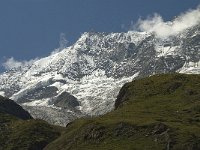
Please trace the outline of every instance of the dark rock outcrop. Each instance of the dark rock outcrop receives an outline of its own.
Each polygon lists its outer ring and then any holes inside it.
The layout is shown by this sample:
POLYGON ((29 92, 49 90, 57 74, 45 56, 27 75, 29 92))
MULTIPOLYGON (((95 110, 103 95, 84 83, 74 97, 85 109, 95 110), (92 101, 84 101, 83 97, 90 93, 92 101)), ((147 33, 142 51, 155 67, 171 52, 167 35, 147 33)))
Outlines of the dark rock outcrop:
POLYGON ((0 97, 0 113, 4 113, 12 115, 16 117, 24 120, 31 119, 32 119, 31 115, 26 111, 19 105, 17 104, 13 101, 7 98, 5 98, 1 96, 0 97))
POLYGON ((58 107, 64 108, 68 107, 73 108, 77 106, 79 106, 79 102, 78 102, 77 98, 76 98, 72 95, 67 92, 64 92, 56 98, 54 102, 53 100, 53 104, 58 107))

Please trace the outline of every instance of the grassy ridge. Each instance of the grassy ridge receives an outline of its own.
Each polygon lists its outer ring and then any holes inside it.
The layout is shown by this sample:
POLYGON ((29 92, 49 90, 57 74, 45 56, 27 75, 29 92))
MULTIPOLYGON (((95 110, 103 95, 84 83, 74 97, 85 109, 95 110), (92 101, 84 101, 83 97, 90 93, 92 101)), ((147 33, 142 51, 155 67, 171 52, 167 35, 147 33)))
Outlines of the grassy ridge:
POLYGON ((32 118, 22 107, 18 105, 13 101, 10 100, 6 98, 0 97, 0 150, 42 150, 46 145, 54 140, 59 137, 63 129, 63 128, 50 125, 46 122, 41 120, 30 119, 32 118))
POLYGON ((0 150, 42 150, 46 145, 54 140, 59 137, 62 131, 62 128, 51 125, 50 126, 47 122, 40 120, 33 120, 35 119, 27 120, 22 120, 10 115, 6 114, 0 113, 0 150))
POLYGON ((192 150, 196 150, 200 149, 200 75, 167 74, 165 75, 156 75, 151 77, 133 81, 133 82, 125 84, 121 90, 116 101, 116 107, 117 109, 105 115, 96 118, 80 119, 75 121, 68 126, 65 133, 45 148, 47 150, 72 150, 91 150, 95 149, 102 150, 113 150, 111 149, 120 150, 131 150, 136 149, 140 150, 144 149, 153 150, 169 149, 192 150))

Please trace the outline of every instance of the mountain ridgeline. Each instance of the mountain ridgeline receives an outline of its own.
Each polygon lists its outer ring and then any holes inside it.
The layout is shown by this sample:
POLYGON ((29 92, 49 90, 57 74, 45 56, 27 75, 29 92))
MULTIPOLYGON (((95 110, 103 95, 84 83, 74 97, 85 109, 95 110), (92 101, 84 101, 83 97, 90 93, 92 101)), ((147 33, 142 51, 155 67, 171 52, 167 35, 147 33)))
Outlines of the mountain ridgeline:
POLYGON ((162 39, 158 37, 153 33, 130 31, 126 33, 99 33, 93 32, 85 33, 71 46, 49 56, 38 60, 29 65, 12 69, 0 75, 0 92, 1 94, 14 100, 24 108, 29 111, 34 118, 44 119, 50 123, 64 126, 75 119, 85 116, 95 116, 104 114, 114 109, 115 100, 122 85, 135 79, 162 73, 171 73, 175 72, 184 73, 194 73, 198 74, 200 71, 200 26, 196 25, 181 32, 179 34, 162 39), (64 99, 62 95, 67 95, 64 99))

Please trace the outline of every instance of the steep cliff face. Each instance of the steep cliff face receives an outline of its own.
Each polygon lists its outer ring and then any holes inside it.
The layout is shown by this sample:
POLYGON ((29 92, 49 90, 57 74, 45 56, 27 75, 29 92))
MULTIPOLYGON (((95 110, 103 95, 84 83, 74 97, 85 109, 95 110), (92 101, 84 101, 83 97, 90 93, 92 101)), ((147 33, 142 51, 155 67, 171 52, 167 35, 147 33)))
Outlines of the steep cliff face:
POLYGON ((161 73, 175 72, 186 73, 194 73, 199 74, 200 70, 200 26, 197 25, 182 32, 177 35, 162 39, 151 33, 130 31, 126 33, 98 33, 92 32, 83 34, 77 42, 73 45, 49 56, 36 61, 32 65, 15 68, 0 75, 0 93, 14 100, 25 108, 30 111, 33 116, 37 118, 45 118, 50 122, 64 125, 71 121, 75 118, 88 115, 99 115, 111 111, 114 107, 114 102, 121 86, 125 83, 133 79, 161 73), (61 95, 66 92, 74 97, 66 98, 66 102, 64 107, 53 103, 58 102, 61 95), (74 98, 78 100, 78 105, 68 106, 74 98), (59 120, 51 120, 56 117, 59 120))

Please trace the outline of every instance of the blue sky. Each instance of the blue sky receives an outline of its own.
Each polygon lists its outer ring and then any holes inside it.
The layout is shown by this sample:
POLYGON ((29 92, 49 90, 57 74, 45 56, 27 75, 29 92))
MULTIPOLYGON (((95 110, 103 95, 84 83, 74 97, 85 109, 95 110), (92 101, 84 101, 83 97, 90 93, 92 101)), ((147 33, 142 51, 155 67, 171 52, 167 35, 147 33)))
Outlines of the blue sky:
MULTIPOLYGON (((170 20, 181 13, 186 11, 191 8, 195 8, 200 4, 199 0, 1 0, 0 3, 0 64, 8 58, 13 57, 17 60, 28 60, 37 57, 41 57, 48 56, 54 49, 59 47, 59 37, 61 33, 65 33, 66 37, 69 42, 69 45, 76 41, 80 37, 81 33, 92 30, 102 32, 124 32, 128 31, 131 25, 131 22, 136 23, 139 18, 145 18, 149 15, 151 15, 156 12, 162 16, 166 20, 170 20)), ((3 72, 3 67, 1 65, 0 72, 3 72)))

